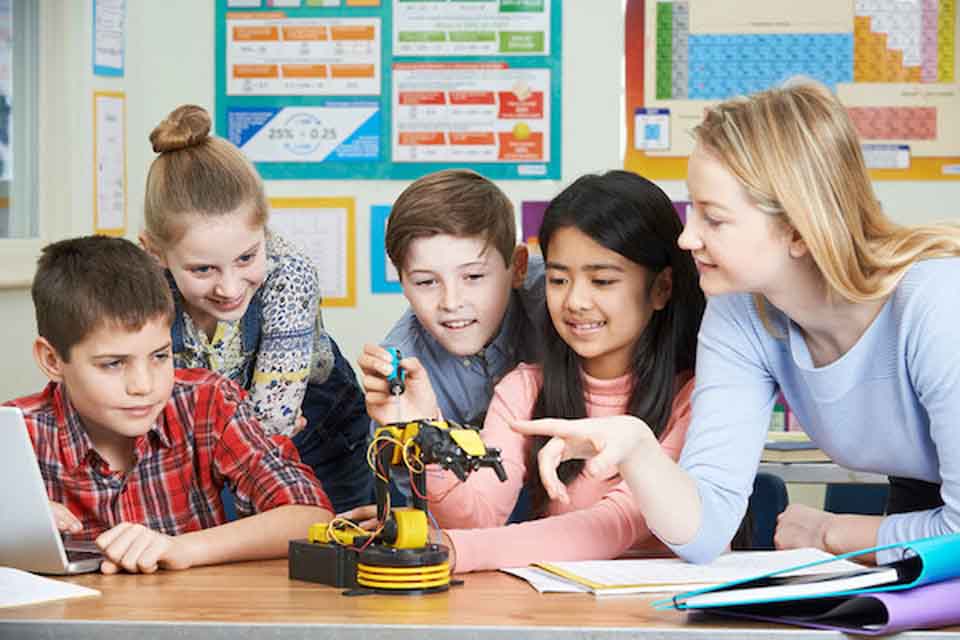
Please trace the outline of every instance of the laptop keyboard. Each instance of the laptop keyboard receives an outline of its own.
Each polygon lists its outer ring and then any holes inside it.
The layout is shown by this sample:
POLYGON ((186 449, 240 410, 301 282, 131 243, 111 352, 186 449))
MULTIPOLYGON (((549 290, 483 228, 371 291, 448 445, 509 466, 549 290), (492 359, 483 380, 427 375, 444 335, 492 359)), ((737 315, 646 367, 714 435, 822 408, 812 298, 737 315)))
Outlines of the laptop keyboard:
POLYGON ((96 544, 92 543, 75 542, 67 546, 65 544, 65 551, 69 562, 77 562, 94 559, 102 558, 102 554, 96 544))
POLYGON ((67 557, 69 562, 78 562, 96 559, 103 557, 101 553, 95 552, 72 550, 66 550, 67 557))

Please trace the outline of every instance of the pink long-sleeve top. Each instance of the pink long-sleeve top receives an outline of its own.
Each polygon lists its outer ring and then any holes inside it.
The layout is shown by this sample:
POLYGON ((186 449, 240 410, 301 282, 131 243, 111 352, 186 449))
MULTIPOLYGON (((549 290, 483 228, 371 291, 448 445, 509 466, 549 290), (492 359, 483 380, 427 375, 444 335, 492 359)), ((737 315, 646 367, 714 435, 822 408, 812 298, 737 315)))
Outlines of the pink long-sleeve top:
MULTIPOLYGON (((666 549, 651 533, 630 491, 618 474, 606 479, 594 479, 581 474, 568 485, 569 505, 554 501, 549 502, 546 518, 504 526, 517 500, 527 472, 527 458, 533 439, 510 429, 510 421, 530 418, 543 381, 540 367, 522 364, 496 386, 481 436, 487 446, 500 448, 508 480, 501 484, 491 470, 482 469, 461 483, 452 473, 436 469, 429 470, 428 489, 432 511, 454 546, 457 573, 525 565, 532 562, 617 558, 629 550, 649 553, 666 549)), ((603 381, 583 374, 587 416, 598 417, 625 414, 631 388, 631 375, 603 381)), ((695 384, 692 378, 684 381, 674 399, 672 413, 660 444, 675 461, 679 457, 690 421, 690 398, 695 384)))

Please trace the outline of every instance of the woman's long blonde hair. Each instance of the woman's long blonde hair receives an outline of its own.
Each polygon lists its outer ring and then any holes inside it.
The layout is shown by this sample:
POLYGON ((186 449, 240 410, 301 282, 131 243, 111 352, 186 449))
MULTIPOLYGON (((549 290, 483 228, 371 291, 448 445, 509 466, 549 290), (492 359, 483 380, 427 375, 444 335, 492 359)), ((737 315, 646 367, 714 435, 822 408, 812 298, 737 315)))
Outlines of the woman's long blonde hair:
POLYGON ((761 92, 746 98, 731 99, 708 110, 702 123, 693 130, 698 143, 715 155, 735 175, 761 210, 779 217, 800 235, 830 288, 846 301, 857 302, 880 299, 889 294, 912 264, 920 259, 960 255, 960 226, 946 223, 917 226, 898 225, 885 216, 875 196, 861 152, 858 136, 843 106, 821 86, 805 83, 761 92))
POLYGON ((152 130, 150 138, 153 150, 159 154, 153 161, 147 176, 144 202, 145 232, 150 241, 161 247, 168 247, 178 241, 185 231, 181 218, 187 213, 213 216, 228 214, 246 206, 251 208, 251 223, 256 226, 265 226, 269 211, 262 180, 251 163, 237 147, 225 139, 210 135, 211 119, 207 111, 197 105, 182 105, 173 111, 152 130))

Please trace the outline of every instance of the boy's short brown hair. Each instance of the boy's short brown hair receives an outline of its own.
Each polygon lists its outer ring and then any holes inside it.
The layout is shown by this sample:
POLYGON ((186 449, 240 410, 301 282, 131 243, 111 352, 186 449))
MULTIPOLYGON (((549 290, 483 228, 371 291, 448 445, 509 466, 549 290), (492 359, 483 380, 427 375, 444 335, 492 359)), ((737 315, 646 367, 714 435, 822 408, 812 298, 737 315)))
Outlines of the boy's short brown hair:
POLYGON ((43 248, 31 289, 39 335, 47 339, 64 361, 69 361, 71 349, 93 331, 108 321, 132 331, 140 330, 148 321, 160 317, 172 324, 175 310, 171 292, 158 263, 145 252, 128 240, 103 236, 86 236, 52 243, 43 248))
POLYGON ((388 219, 385 241, 387 254, 402 276, 410 245, 414 239, 444 234, 460 237, 484 237, 487 249, 492 245, 502 256, 506 266, 510 266, 516 243, 516 226, 512 202, 493 182, 470 170, 454 169, 431 173, 415 181, 403 191, 394 204, 388 219))

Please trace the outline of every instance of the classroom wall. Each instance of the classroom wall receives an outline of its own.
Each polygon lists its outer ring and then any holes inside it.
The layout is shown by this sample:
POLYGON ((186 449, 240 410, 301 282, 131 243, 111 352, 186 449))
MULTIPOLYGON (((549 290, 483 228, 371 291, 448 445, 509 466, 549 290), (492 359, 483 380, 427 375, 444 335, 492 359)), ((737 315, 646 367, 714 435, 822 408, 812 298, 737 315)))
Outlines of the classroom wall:
MULTIPOLYGON (((121 79, 94 77, 91 70, 91 0, 45 0, 41 5, 41 52, 40 211, 48 222, 43 232, 48 240, 92 232, 92 95, 94 90, 124 90, 127 95, 127 125, 128 237, 135 238, 140 226, 145 175, 153 156, 146 138, 153 126, 178 104, 191 101, 213 110, 214 86, 213 0, 127 0, 128 16, 126 75, 121 79)), ((621 164, 620 139, 623 38, 622 2, 618 0, 563 0, 563 120, 562 181, 505 181, 501 184, 517 206, 525 199, 548 199, 573 178, 585 172, 616 168, 621 164)), ((270 181, 266 187, 270 197, 313 196, 356 196, 357 205, 357 308, 324 310, 327 327, 352 361, 366 342, 379 340, 406 305, 401 295, 371 295, 369 271, 369 207, 374 204, 390 204, 407 183, 399 181, 270 181)), ((44 382, 32 361, 30 346, 36 332, 28 289, 0 290, 0 354, 0 400, 39 390, 44 382)), ((919 222, 950 218, 960 220, 960 183, 878 183, 877 192, 892 217, 903 222, 919 222)), ((680 200, 687 194, 682 182, 662 183, 668 194, 680 200)))

